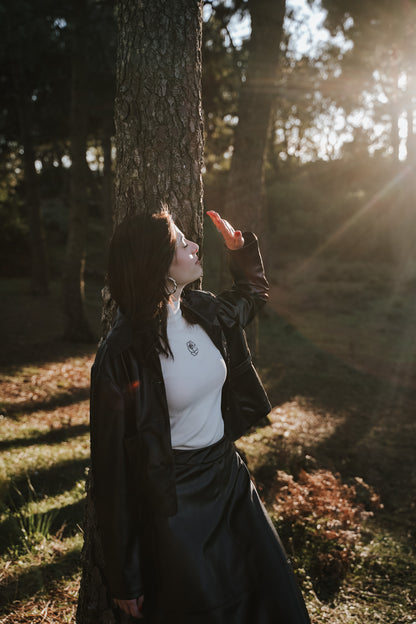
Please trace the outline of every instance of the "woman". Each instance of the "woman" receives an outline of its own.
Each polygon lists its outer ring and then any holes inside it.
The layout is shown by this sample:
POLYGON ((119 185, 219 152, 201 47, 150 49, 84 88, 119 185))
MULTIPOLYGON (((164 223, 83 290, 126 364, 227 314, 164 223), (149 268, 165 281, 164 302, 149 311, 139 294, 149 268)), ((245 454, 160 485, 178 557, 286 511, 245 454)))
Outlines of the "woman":
POLYGON ((91 441, 93 496, 104 561, 104 573, 109 591, 122 612, 152 624, 303 624, 309 622, 307 611, 282 546, 233 442, 270 411, 270 403, 252 363, 243 329, 267 300, 269 290, 255 234, 237 231, 214 211, 207 213, 225 240, 234 287, 218 295, 184 288, 202 276, 198 245, 187 240, 166 209, 159 213, 130 217, 116 228, 110 246, 108 276, 110 291, 119 308, 115 324, 97 351, 91 377, 91 441))

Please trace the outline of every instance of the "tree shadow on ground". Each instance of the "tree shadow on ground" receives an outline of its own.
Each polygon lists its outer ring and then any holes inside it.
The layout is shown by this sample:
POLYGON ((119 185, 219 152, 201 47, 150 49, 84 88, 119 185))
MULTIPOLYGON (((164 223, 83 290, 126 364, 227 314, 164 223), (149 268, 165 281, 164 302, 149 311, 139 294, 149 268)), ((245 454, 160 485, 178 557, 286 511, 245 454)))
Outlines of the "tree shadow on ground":
POLYGON ((16 449, 28 447, 37 444, 45 445, 50 444, 52 445, 61 442, 69 440, 80 435, 88 433, 89 429, 89 424, 65 425, 45 432, 40 432, 35 434, 30 437, 8 439, 6 440, 0 440, 0 451, 8 450, 13 448, 16 449))
MULTIPOLYGON (((80 500, 60 507, 54 507, 44 512, 35 513, 36 518, 32 518, 34 528, 49 525, 48 534, 52 536, 59 535, 59 539, 64 539, 77 533, 82 525, 84 517, 85 507, 85 498, 80 500)), ((0 525, 0 556, 9 550, 19 546, 22 542, 24 535, 22 531, 22 521, 15 515, 9 515, 0 525)))
POLYGON ((71 343, 63 340, 59 335, 53 338, 31 344, 20 343, 16 345, 10 345, 0 353, 0 368, 12 375, 16 371, 20 370, 23 366, 40 365, 50 362, 62 361, 69 358, 92 355, 96 352, 98 341, 91 343, 71 343))
POLYGON ((36 500, 45 496, 53 497, 63 493, 71 489, 79 481, 85 479, 86 470, 89 464, 89 458, 80 458, 57 462, 51 467, 37 469, 20 476, 13 480, 13 485, 10 491, 11 502, 16 509, 18 509, 27 502, 28 482, 28 478, 30 478, 31 489, 35 494, 36 500))
POLYGON ((57 392, 48 398, 39 400, 15 403, 5 401, 1 403, 2 410, 9 416, 16 418, 34 413, 40 411, 54 411, 55 409, 88 400, 90 391, 88 387, 75 388, 71 390, 57 392))
MULTIPOLYGON (((8 501, 7 505, 10 512, 0 524, 0 554, 2 554, 14 544, 21 542, 22 534, 16 514, 19 515, 21 508, 31 500, 40 501, 44 498, 56 496, 72 489, 76 483, 85 479, 86 470, 89 464, 89 459, 78 459, 74 460, 68 460, 56 463, 53 467, 35 470, 14 480, 9 489, 8 501), (30 487, 28 482, 30 478, 30 487)), ((37 518, 36 523, 40 527, 42 518, 51 514, 52 520, 50 531, 51 535, 63 528, 61 537, 74 534, 76 527, 82 523, 85 503, 85 496, 80 500, 60 507, 52 508, 44 512, 36 514, 37 518)))

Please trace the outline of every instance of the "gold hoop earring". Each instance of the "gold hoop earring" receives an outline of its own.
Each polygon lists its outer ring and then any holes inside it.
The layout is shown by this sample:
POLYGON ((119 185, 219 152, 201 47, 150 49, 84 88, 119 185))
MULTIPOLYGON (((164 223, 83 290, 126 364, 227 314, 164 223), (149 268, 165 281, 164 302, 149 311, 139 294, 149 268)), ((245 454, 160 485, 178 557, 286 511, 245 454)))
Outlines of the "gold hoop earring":
POLYGON ((169 295, 171 295, 175 293, 177 289, 177 283, 175 279, 169 276, 167 276, 167 279, 172 281, 173 283, 173 290, 167 291, 169 295))

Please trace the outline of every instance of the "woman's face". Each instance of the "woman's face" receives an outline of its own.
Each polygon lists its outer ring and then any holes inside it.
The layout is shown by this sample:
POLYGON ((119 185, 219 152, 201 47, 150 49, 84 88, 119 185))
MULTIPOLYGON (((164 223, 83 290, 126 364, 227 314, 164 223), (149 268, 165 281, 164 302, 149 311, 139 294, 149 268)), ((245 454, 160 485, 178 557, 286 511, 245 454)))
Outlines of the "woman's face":
POLYGON ((197 253, 200 247, 197 244, 186 239, 183 233, 175 225, 176 237, 176 246, 174 258, 170 266, 168 275, 176 280, 178 286, 184 286, 198 279, 202 276, 203 271, 198 259, 197 253))

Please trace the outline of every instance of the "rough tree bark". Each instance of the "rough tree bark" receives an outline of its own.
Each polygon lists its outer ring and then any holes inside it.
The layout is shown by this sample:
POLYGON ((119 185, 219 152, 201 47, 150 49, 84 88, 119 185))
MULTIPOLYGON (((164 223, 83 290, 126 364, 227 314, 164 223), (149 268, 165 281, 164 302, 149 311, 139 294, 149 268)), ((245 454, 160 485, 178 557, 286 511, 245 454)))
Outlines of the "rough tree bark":
POLYGON ((152 197, 165 199, 174 213, 183 219, 188 236, 201 237, 202 205, 201 201, 202 135, 202 121, 200 91, 201 77, 201 41, 200 2, 196 0, 147 0, 140 2, 122 2, 119 7, 120 35, 115 123, 117 157, 116 186, 117 222, 127 215, 146 209, 146 201, 152 197))
POLYGON ((74 0, 73 4, 72 35, 72 68, 71 91, 71 151, 70 210, 68 236, 63 280, 64 308, 66 319, 65 338, 71 341, 90 342, 94 340, 93 334, 89 326, 84 309, 84 275, 86 248, 86 239, 88 219, 87 192, 87 170, 86 157, 87 135, 88 94, 86 58, 87 46, 87 16, 88 0, 74 0))
MULTIPOLYGON (((148 210, 151 197, 166 201, 188 237, 200 242, 202 238, 202 183, 201 178, 203 143, 201 103, 201 62, 202 0, 120 0, 118 7, 119 36, 117 70, 117 92, 115 109, 116 139, 115 223, 120 222, 125 216, 148 210)), ((87 507, 82 558, 83 569, 76 620, 78 624, 89 624, 122 622, 123 618, 114 608, 102 577, 100 551, 92 505, 90 483, 87 487, 87 507)), ((112 320, 113 307, 108 299, 104 296, 103 321, 104 335, 112 320)))

